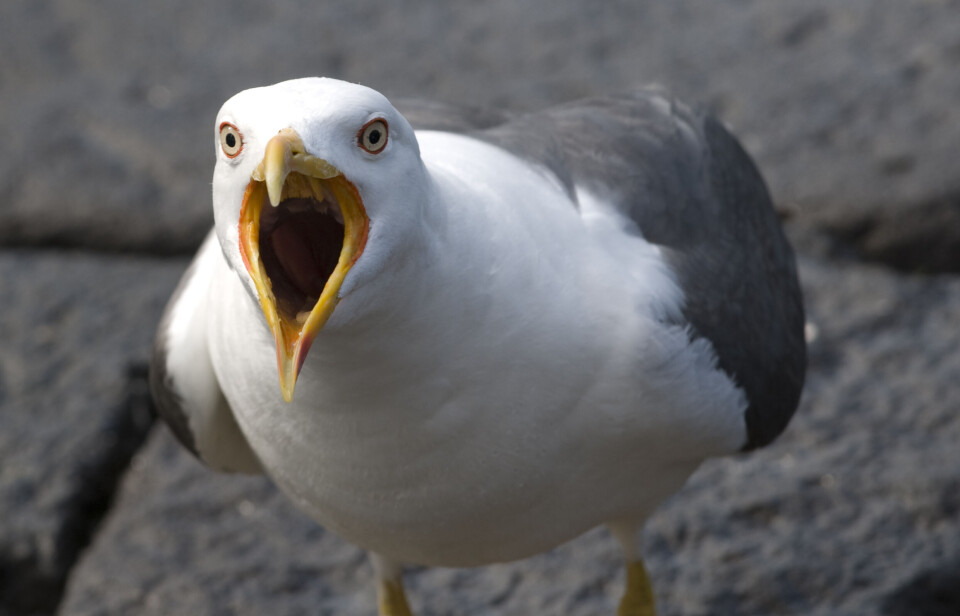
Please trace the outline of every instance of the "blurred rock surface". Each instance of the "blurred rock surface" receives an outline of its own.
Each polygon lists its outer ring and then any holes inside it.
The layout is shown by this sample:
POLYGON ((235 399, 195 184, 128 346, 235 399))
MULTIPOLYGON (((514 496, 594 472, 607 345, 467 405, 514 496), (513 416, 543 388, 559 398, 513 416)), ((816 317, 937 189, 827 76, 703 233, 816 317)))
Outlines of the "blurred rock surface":
MULTIPOLYGON (((657 81, 686 100, 699 101, 733 127, 762 168, 801 254, 813 339, 808 387, 796 422, 774 447, 748 456, 711 462, 649 523, 647 555, 665 614, 960 614, 960 450, 958 443, 958 279, 916 274, 960 271, 960 71, 960 0, 678 0, 674 2, 373 2, 336 3, 235 1, 140 3, 40 0, 0 2, 0 293, 5 301, 0 317, 0 615, 53 613, 66 575, 72 576, 62 614, 281 613, 363 613, 372 610, 370 572, 360 552, 325 533, 292 509, 264 479, 215 476, 174 447, 165 431, 154 432, 113 501, 115 484, 148 428, 142 374, 156 318, 185 261, 154 257, 190 254, 211 224, 212 121, 221 102, 239 89, 319 73, 371 85, 391 97, 416 97, 519 111, 657 81), (863 266, 862 260, 886 264, 901 274, 863 266), (76 557, 92 536, 91 548, 75 568, 76 557)), ((426 614, 610 614, 622 582, 615 548, 600 531, 523 563, 467 571, 426 569, 410 576, 411 599, 426 614)))
MULTIPOLYGON (((899 276, 865 266, 843 266, 804 258, 802 272, 813 339, 808 386, 799 416, 778 444, 753 454, 707 462, 681 492, 652 518, 646 530, 647 558, 664 616, 732 614, 890 615, 935 614, 948 582, 960 580, 956 567, 960 559, 960 414, 955 413, 960 386, 960 280, 899 276), (947 581, 929 587, 930 576, 947 581)), ((210 615, 280 613, 361 614, 374 612, 372 574, 361 552, 322 530, 299 513, 263 478, 224 477, 209 473, 160 430, 137 459, 108 521, 73 577, 61 615, 205 613, 210 615)), ((547 554, 517 563, 467 570, 424 569, 409 575, 409 592, 421 615, 613 614, 622 583, 621 564, 614 541, 598 530, 547 554)))
POLYGON ((210 221, 209 180, 214 137, 211 123, 220 104, 238 90, 295 77, 320 74, 361 82, 392 96, 412 96, 521 110, 657 81, 684 98, 702 102, 735 128, 764 171, 779 206, 804 223, 829 229, 865 254, 888 262, 910 246, 944 245, 937 251, 916 250, 906 266, 930 271, 957 270, 960 227, 929 223, 960 218, 960 185, 955 148, 960 133, 960 0, 789 0, 777 3, 737 0, 617 1, 592 4, 573 1, 403 2, 385 4, 371 0, 337 3, 175 0, 147 5, 126 3, 10 2, 0 6, 0 121, 7 153, 0 162, 0 245, 58 245, 170 253, 190 252, 200 241, 210 221), (928 212, 920 219, 905 212, 922 203, 928 212))
POLYGON ((116 483, 151 424, 145 376, 145 360, 157 318, 183 266, 183 261, 168 263, 144 259, 119 260, 102 256, 21 250, 0 252, 3 309, 0 313, 0 529, 0 613, 48 612, 56 606, 65 578, 112 499, 116 483))

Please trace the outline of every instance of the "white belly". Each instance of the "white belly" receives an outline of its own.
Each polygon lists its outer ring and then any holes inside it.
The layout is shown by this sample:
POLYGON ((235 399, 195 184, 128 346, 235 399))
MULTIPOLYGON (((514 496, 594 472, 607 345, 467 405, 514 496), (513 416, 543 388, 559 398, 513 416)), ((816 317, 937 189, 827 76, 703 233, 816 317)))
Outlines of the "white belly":
POLYGON ((618 321, 618 328, 564 330, 550 320, 548 305, 522 324, 523 335, 478 324, 467 350, 455 346, 463 336, 437 331, 437 322, 421 324, 423 331, 408 338, 403 348, 378 350, 378 340, 391 341, 388 335, 352 339, 336 327, 337 311, 313 343, 290 405, 283 402, 278 383, 274 343, 256 303, 246 295, 235 274, 223 264, 211 291, 218 297, 210 326, 210 349, 219 382, 244 434, 274 480, 300 507, 326 527, 358 545, 400 561, 441 566, 466 566, 513 560, 545 551, 603 522, 647 516, 661 501, 678 489, 705 456, 734 450, 743 440, 741 409, 719 397, 713 379, 729 389, 729 381, 702 361, 683 358, 689 345, 684 332, 643 346, 645 322, 618 321), (638 375, 653 373, 671 389, 645 384, 638 375), (699 380, 677 390, 679 378, 699 380), (663 352, 676 367, 650 351, 663 352))

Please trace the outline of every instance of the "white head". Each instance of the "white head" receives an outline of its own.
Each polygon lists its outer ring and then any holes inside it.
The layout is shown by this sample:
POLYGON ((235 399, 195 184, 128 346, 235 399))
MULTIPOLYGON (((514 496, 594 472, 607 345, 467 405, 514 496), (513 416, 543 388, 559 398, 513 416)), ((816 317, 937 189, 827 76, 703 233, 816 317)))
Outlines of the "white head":
POLYGON ((259 302, 276 339, 281 386, 285 399, 291 399, 296 377, 312 341, 334 311, 341 297, 372 280, 403 248, 405 241, 420 221, 428 187, 413 129, 384 96, 366 87, 324 78, 305 78, 240 92, 223 105, 215 123, 217 160, 212 187, 216 232, 228 263, 244 283, 254 301, 259 302))

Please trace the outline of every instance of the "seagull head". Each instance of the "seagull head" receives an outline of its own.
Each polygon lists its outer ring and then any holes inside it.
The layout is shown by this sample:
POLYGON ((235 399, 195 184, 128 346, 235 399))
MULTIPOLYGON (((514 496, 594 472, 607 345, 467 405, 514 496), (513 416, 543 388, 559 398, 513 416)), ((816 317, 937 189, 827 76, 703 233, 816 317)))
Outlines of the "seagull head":
POLYGON ((331 79, 305 78, 243 91, 224 103, 215 123, 217 161, 212 185, 216 232, 227 261, 260 306, 275 339, 281 392, 285 400, 292 400, 295 382, 312 343, 339 305, 338 315, 351 309, 340 301, 393 257, 411 225, 415 224, 425 188, 425 174, 413 128, 382 94, 368 88, 331 79))

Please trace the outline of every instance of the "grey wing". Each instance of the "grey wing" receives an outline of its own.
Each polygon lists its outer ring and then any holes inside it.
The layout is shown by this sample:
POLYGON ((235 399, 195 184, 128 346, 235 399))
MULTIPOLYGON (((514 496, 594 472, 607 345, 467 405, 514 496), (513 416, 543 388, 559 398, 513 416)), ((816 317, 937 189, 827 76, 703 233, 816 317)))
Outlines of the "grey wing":
POLYGON ((684 315, 694 336, 708 338, 717 353, 719 366, 745 391, 749 405, 745 415, 748 437, 744 450, 766 445, 783 431, 798 405, 806 364, 803 307, 793 253, 782 231, 763 180, 749 156, 717 120, 673 101, 655 88, 617 96, 580 101, 517 118, 473 135, 534 161, 554 173, 575 200, 575 186, 581 186, 614 202, 623 214, 633 221, 645 239, 660 246, 685 295, 684 315))
POLYGON ((263 472, 260 463, 240 429, 216 379, 208 350, 206 309, 210 285, 217 269, 217 260, 223 258, 215 236, 210 233, 177 287, 164 312, 155 338, 150 368, 150 386, 156 408, 181 443, 202 461, 217 470, 250 473, 263 472))

